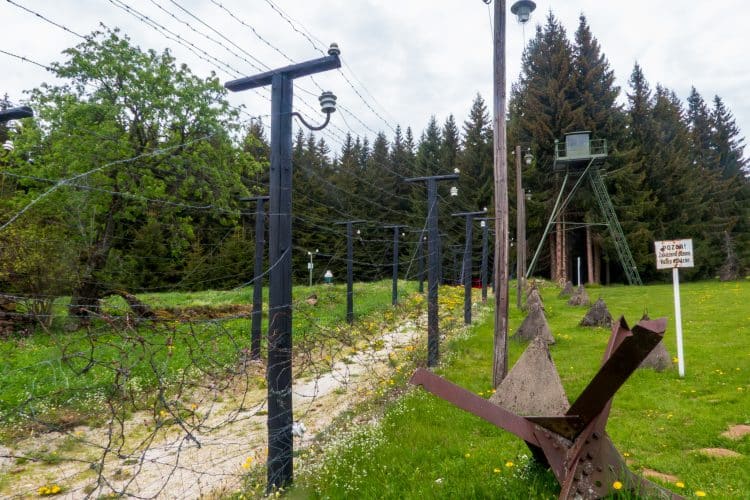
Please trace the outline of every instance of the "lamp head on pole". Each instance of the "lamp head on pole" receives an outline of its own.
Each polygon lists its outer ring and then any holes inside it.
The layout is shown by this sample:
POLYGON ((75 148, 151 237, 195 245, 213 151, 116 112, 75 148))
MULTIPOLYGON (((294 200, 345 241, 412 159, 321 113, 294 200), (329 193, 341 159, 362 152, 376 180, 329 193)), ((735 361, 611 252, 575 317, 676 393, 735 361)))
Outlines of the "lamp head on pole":
POLYGON ((517 0, 511 7, 511 12, 516 16, 519 23, 524 24, 529 21, 531 13, 535 10, 536 6, 535 2, 530 0, 517 0))
POLYGON ((531 165, 533 160, 533 156, 531 153, 530 148, 529 148, 524 156, 524 160, 527 166, 529 166, 531 165))
POLYGON ((319 101, 321 106, 321 112, 328 114, 332 113, 336 111, 336 102, 337 98, 332 92, 328 91, 324 91, 319 97, 319 101))

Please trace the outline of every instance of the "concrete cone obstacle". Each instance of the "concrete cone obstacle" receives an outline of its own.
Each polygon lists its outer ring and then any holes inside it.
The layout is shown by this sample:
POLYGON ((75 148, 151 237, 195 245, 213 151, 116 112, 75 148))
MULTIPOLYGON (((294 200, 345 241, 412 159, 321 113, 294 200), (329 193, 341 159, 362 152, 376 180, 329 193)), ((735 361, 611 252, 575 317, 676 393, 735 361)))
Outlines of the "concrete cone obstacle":
POLYGON ((508 374, 498 386, 489 401, 519 415, 563 415, 570 406, 558 373, 551 357, 548 345, 542 338, 537 337, 529 345, 508 374))
POLYGON ((532 288, 527 296, 526 304, 523 309, 529 311, 532 309, 530 308, 537 306, 544 310, 544 306, 540 295, 538 289, 532 288))
POLYGON ((567 304, 571 306, 586 306, 590 304, 590 300, 586 291, 583 285, 579 285, 572 296, 569 300, 567 304))
POLYGON ((595 327, 604 327, 611 328, 613 319, 605 303, 602 298, 599 298, 590 308, 580 323, 580 326, 595 327))
POLYGON ((561 291, 559 295, 560 298, 565 297, 569 297, 574 294, 574 289, 573 285, 571 281, 567 281, 564 287, 561 291))
POLYGON ((541 306, 540 305, 530 306, 528 314, 516 332, 510 339, 521 341, 530 341, 536 338, 540 338, 548 344, 554 344, 555 340, 552 334, 541 306))
MULTIPOLYGON (((656 346, 642 362, 639 366, 639 368, 650 368, 658 372, 660 372, 673 367, 673 363, 671 357, 662 340, 656 346)), ((644 314, 641 321, 650 320, 648 314, 644 314)))

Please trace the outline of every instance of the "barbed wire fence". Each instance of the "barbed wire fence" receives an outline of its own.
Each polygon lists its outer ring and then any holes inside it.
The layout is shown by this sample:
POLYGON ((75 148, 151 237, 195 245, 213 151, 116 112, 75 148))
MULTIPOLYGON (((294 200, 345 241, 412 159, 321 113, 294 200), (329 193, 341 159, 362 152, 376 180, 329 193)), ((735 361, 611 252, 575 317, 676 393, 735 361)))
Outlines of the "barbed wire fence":
MULTIPOLYGON (((264 462, 266 451, 265 362, 250 359, 250 283, 267 275, 273 264, 266 267, 262 275, 243 282, 244 274, 221 276, 241 281, 239 287, 203 293, 182 291, 181 286, 157 290, 113 290, 84 323, 67 313, 70 298, 49 293, 32 297, 2 293, 4 330, 3 349, 7 360, 2 369, 3 468, 16 495, 22 496, 57 489, 72 497, 112 494, 148 498, 160 495, 194 497, 223 488, 238 488, 248 469, 264 462), (30 313, 34 301, 51 303, 44 313, 30 313)), ((326 427, 336 413, 392 382, 399 355, 416 362, 423 353, 424 299, 416 292, 416 245, 405 264, 406 279, 399 282, 403 304, 394 309, 390 304, 390 281, 355 285, 357 321, 351 326, 345 322, 344 289, 342 284, 301 286, 293 303, 294 324, 295 424, 301 443, 326 427)), ((391 268, 389 252, 360 251, 355 268, 391 268)), ((339 232, 318 219, 315 224, 330 231, 333 251, 323 255, 330 262, 346 262, 339 232)), ((226 215, 228 208, 197 206, 188 199, 177 204, 187 212, 213 210, 226 215)), ((380 248, 386 240, 360 238, 359 245, 380 248)), ((216 253, 223 239, 236 237, 233 227, 217 235, 216 253)), ((24 226, 24 216, 18 213, 10 227, 24 226)), ((82 190, 70 181, 61 190, 82 190)), ((48 202, 43 198, 26 211, 48 202)), ((211 285, 194 281, 190 285, 211 285)))
MULTIPOLYGON (((0 395, 0 487, 7 496, 62 495, 72 498, 113 496, 193 498, 250 487, 247 482, 267 457, 266 361, 250 357, 251 290, 255 280, 265 280, 276 263, 268 261, 259 277, 252 274, 252 249, 256 235, 245 228, 243 220, 258 214, 240 210, 236 204, 209 203, 189 196, 158 197, 109 187, 90 178, 91 174, 107 169, 137 168, 144 155, 106 161, 84 173, 58 178, 4 168, 2 192, 19 187, 34 195, 0 213, 0 241, 6 234, 29 233, 35 249, 55 249, 56 259, 13 269, 12 280, 36 284, 32 293, 0 292, 0 395), (39 230, 37 212, 51 213, 50 207, 72 207, 70 213, 56 214, 48 223, 65 220, 73 226, 86 226, 85 211, 75 206, 101 194, 127 202, 144 203, 160 228, 178 231, 175 213, 162 217, 162 209, 174 209, 180 218, 224 220, 203 229, 204 245, 191 267, 178 274, 158 269, 173 258, 166 252, 145 252, 149 279, 130 290, 104 278, 94 284, 109 290, 97 304, 71 302, 70 287, 78 279, 76 257, 63 233, 39 230), (246 258, 216 262, 234 242, 246 258), (79 308, 83 318, 69 312, 79 308)), ((428 255, 422 239, 425 227, 412 228, 400 245, 407 259, 400 262, 399 306, 391 306, 391 281, 383 278, 391 271, 390 238, 382 226, 416 218, 370 197, 359 196, 356 202, 387 219, 369 221, 355 243, 354 273, 367 269, 369 284, 355 279, 355 322, 346 323, 345 288, 340 282, 296 286, 291 305, 294 319, 293 384, 295 446, 306 446, 338 416, 360 402, 386 393, 411 365, 426 363, 426 303, 416 286, 428 255)), ((202 43, 208 41, 254 69, 269 69, 249 52, 220 40, 220 31, 172 0, 179 12, 153 1, 154 6, 197 36, 199 41, 120 0, 109 1, 170 41, 184 47, 231 78, 244 72, 202 43)), ((295 191, 293 224, 319 231, 331 244, 315 257, 324 260, 323 270, 347 264, 343 231, 309 209, 315 206, 346 220, 358 217, 349 210, 325 204, 302 191, 295 191)), ((389 130, 396 131, 383 108, 345 63, 340 75, 365 105, 389 130)), ((458 289, 441 293, 441 332, 447 334, 460 328, 461 293, 458 289)), ((347 135, 362 136, 348 124, 347 116, 367 133, 377 133, 346 106, 341 108, 344 129, 336 124, 321 133, 334 145, 343 146, 347 135)), ((326 47, 306 28, 268 0, 273 10, 320 52, 326 47)), ((302 163, 297 170, 318 181, 327 192, 354 195, 319 174, 313 167, 302 163)), ((8 0, 46 24, 86 40, 70 25, 8 0)), ((123 243, 141 228, 139 221, 122 221, 121 234, 112 238, 123 243)), ((289 61, 295 62, 238 15, 228 13, 289 61)), ((386 197, 401 197, 374 182, 346 173, 386 197)), ((316 113, 307 99, 318 94, 298 85, 301 106, 316 113)), ((30 249, 3 247, 2 259, 26 256, 30 249)), ((12 59, 46 68, 50 66, 4 50, 12 59)), ((257 179, 241 179, 261 194, 268 191, 257 179)), ((270 115, 236 110, 256 123, 270 115)), ((145 156, 167 156, 172 148, 156 148, 145 156)), ((195 138, 196 143, 211 143, 212 135, 195 138)), ((292 250, 302 256, 310 249, 294 245, 292 250)), ((251 490, 261 495, 265 485, 253 484, 251 490)), ((269 318, 264 310, 264 333, 269 318)))

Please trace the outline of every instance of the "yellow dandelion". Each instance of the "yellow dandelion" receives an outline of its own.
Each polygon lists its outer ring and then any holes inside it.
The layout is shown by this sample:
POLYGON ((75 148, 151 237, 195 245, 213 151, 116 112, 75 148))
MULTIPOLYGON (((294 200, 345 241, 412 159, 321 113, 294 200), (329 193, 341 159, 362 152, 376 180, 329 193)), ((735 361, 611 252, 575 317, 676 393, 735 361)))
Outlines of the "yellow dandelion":
POLYGON ((501 471, 501 469, 499 468, 494 468, 493 471, 495 473, 500 473, 501 471))
POLYGON ((616 490, 620 490, 623 486, 623 484, 619 481, 615 481, 612 485, 612 487, 616 490))
POLYGON ((625 457, 629 457, 630 455, 630 453, 626 452, 624 452, 623 455, 625 457))
POLYGON ((679 488, 684 488, 685 486, 685 484, 683 482, 679 481, 678 480, 675 484, 676 487, 679 488))
POLYGON ((56 485, 53 485, 50 491, 52 494, 56 494, 60 492, 61 490, 60 486, 56 485))
POLYGON ((509 468, 514 466, 514 463, 511 461, 507 461, 505 464, 506 467, 510 467, 509 468))
POLYGON ((242 465, 242 468, 247 469, 252 465, 253 459, 252 457, 247 457, 242 465))
POLYGON ((694 492, 697 497, 705 497, 706 495, 706 493, 704 491, 698 490, 694 492))

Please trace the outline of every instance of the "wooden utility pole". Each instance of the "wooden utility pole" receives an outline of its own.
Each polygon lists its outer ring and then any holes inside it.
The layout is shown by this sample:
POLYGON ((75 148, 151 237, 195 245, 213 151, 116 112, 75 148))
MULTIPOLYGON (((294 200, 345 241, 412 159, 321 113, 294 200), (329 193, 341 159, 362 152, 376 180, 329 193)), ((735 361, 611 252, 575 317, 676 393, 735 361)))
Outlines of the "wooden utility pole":
POLYGON ((506 0, 494 0, 494 53, 493 58, 494 80, 493 122, 494 140, 494 160, 495 228, 496 232, 494 280, 496 284, 495 297, 495 313, 493 367, 493 385, 496 386, 506 377, 508 361, 507 345, 508 331, 508 303, 509 295, 508 272, 508 257, 509 235, 507 151, 506 138, 506 73, 505 62, 506 46, 505 39, 506 17, 506 0))

